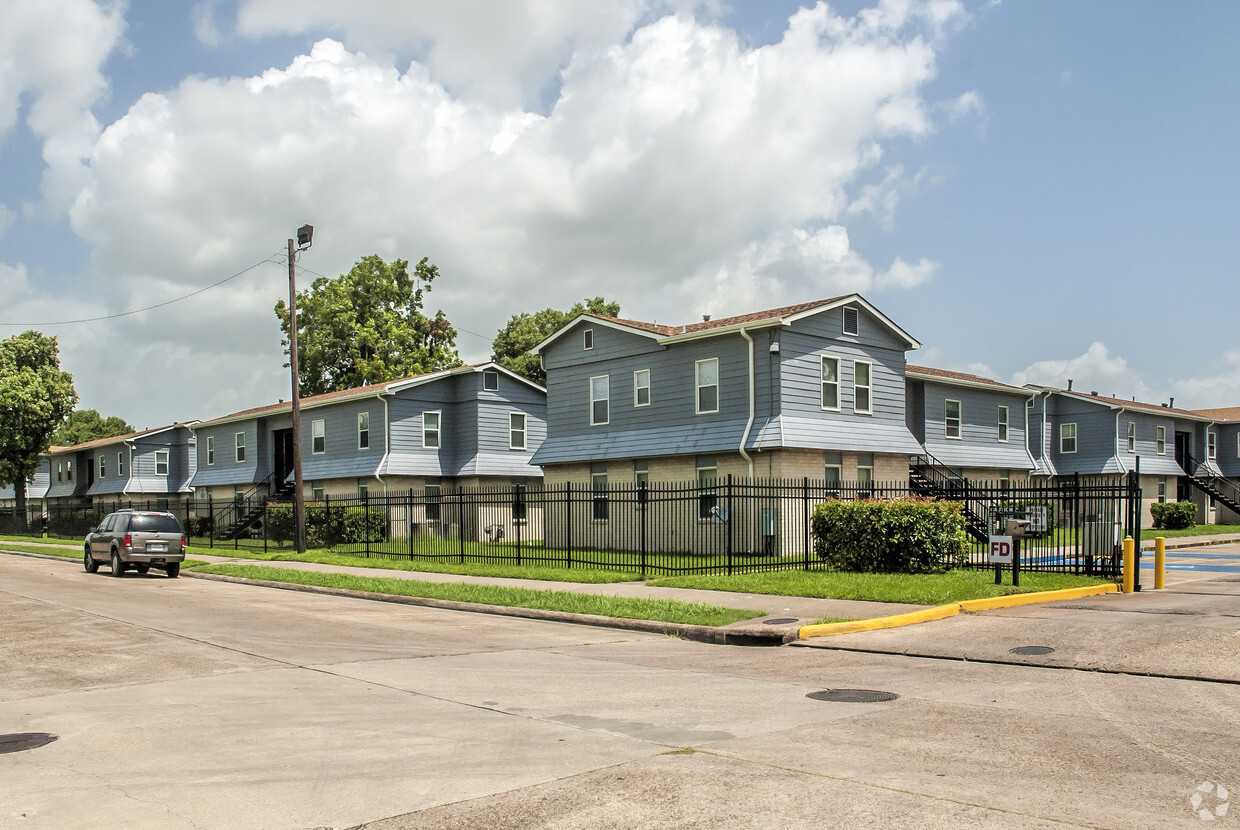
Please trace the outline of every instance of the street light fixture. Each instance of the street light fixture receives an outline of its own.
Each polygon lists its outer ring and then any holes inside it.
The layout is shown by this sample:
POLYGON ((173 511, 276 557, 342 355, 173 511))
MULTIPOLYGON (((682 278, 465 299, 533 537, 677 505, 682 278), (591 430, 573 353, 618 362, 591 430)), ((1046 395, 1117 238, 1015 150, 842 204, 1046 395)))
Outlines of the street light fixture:
POLYGON ((292 429, 294 484, 294 504, 296 535, 296 550, 300 554, 306 551, 305 532, 305 516, 301 454, 300 407, 297 332, 295 266, 297 253, 312 246, 313 226, 307 224, 298 228, 295 248, 293 238, 288 239, 289 297, 290 321, 290 361, 292 396, 292 429))

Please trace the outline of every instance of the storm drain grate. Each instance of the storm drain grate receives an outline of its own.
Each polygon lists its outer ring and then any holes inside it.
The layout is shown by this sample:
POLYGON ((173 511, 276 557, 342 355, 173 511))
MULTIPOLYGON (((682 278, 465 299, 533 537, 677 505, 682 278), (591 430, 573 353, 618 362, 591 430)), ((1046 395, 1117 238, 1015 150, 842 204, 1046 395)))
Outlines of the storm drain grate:
POLYGON ((1043 655, 1052 653, 1056 650, 1052 647, 1040 646, 1023 646, 1010 649, 1010 653, 1022 655, 1043 655))
POLYGON ((806 696, 813 700, 833 702, 860 703, 885 702, 898 699, 898 694, 882 691, 855 689, 829 689, 822 691, 810 693, 806 696))
POLYGON ((797 618, 776 618, 768 619, 763 621, 763 625, 776 625, 789 624, 797 622, 797 618))
POLYGON ((57 735, 46 733, 14 733, 10 734, 0 734, 0 754, 12 753, 41 747, 58 739, 57 735))

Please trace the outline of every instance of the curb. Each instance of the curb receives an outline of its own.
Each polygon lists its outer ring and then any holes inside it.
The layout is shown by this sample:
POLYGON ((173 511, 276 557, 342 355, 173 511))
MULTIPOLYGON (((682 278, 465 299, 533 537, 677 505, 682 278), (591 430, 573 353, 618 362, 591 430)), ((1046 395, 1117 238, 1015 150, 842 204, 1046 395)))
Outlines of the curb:
MULTIPOLYGON (((1218 545, 1240 543, 1240 539, 1234 538, 1215 538, 1184 543, 1173 543, 1169 541, 1165 542, 1164 546, 1164 550, 1169 550, 1188 549, 1200 547, 1206 547, 1218 545)), ((1152 543, 1148 548, 1144 546, 1145 542, 1143 541, 1141 550, 1143 554, 1147 552, 1153 553, 1155 549, 1152 543)))
POLYGON ((993 597, 946 604, 919 611, 866 620, 805 626, 799 629, 798 639, 853 633, 899 627, 948 618, 962 613, 1079 598, 1118 592, 1119 587, 1111 582, 1103 585, 993 597))
POLYGON ((749 629, 733 629, 635 619, 607 617, 531 608, 489 605, 306 585, 182 571, 183 577, 374 601, 537 620, 544 620, 675 636, 698 642, 737 646, 782 646, 797 639, 797 632, 768 631, 749 629))

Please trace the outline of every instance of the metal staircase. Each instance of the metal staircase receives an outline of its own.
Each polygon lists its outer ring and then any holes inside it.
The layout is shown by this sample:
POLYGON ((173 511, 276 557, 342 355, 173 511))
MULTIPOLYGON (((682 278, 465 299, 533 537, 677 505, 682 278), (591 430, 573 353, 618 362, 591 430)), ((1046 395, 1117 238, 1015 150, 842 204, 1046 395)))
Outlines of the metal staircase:
POLYGON ((268 503, 272 501, 285 501, 292 497, 294 485, 288 481, 276 482, 275 472, 235 499, 227 507, 215 514, 214 523, 217 528, 223 528, 215 537, 220 540, 231 541, 243 535, 265 514, 268 503))
POLYGON ((988 541, 990 532, 989 518, 997 505, 964 477, 940 462, 930 453, 910 457, 909 483, 912 490, 920 496, 961 502, 967 531, 974 539, 983 542, 988 541))
POLYGON ((1183 457, 1184 467, 1191 485, 1234 512, 1240 513, 1240 488, 1225 477, 1216 474, 1205 464, 1196 460, 1191 454, 1184 452, 1183 457))

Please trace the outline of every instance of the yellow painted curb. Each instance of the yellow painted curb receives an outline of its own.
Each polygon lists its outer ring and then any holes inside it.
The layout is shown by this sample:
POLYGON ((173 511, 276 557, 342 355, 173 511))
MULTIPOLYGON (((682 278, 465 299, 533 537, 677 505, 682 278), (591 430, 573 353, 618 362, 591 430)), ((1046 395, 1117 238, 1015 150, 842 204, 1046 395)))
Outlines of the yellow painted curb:
POLYGON ((959 603, 961 611, 978 611, 1071 599, 1118 592, 1118 587, 1114 582, 1101 585, 1003 596, 965 601, 959 603))
POLYGON ((902 614, 864 620, 804 626, 800 628, 798 634, 799 638, 851 633, 897 627, 946 618, 958 614, 961 608, 957 602, 902 614))
POLYGON ((1118 586, 1114 582, 1095 586, 1020 594, 951 603, 918 611, 866 620, 804 626, 799 629, 798 635, 800 639, 877 630, 904 626, 952 617, 964 611, 977 611, 1070 599, 1118 592, 1118 586))

